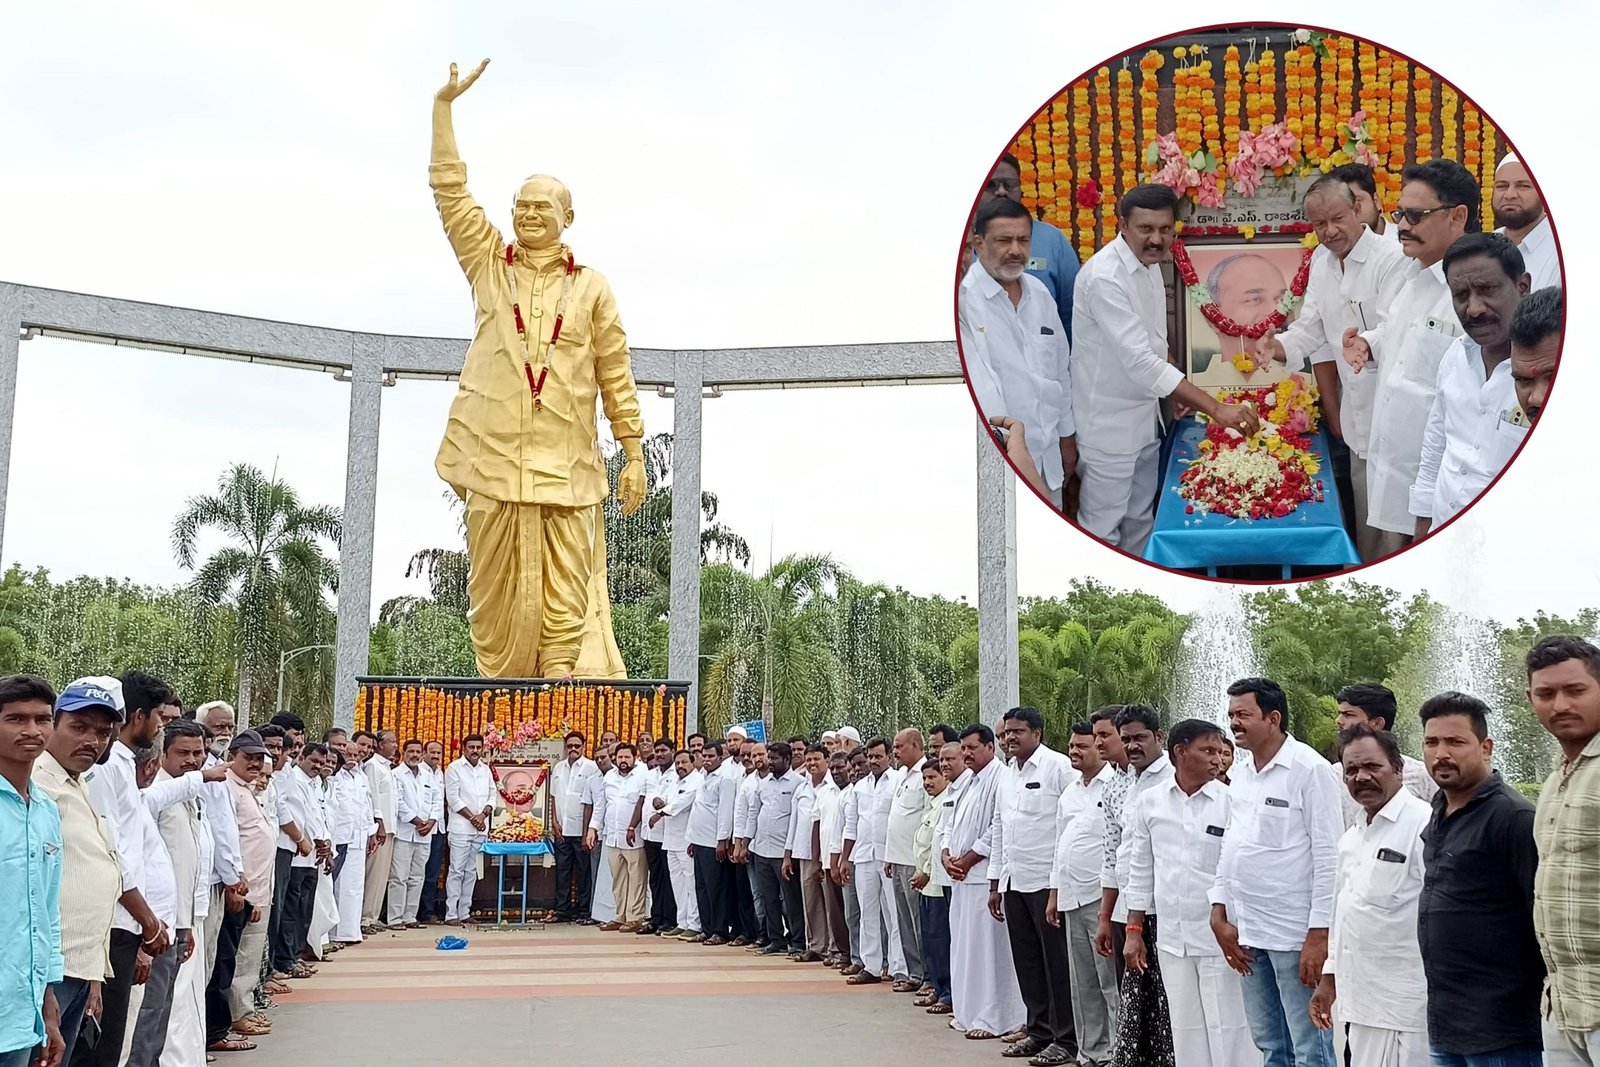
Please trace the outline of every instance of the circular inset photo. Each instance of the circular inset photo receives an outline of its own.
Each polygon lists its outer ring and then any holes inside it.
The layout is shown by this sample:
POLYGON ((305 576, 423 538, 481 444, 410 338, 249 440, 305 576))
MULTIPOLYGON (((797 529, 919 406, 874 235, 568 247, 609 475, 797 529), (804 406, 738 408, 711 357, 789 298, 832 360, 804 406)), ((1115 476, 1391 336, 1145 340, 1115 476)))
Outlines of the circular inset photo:
POLYGON ((1555 229, 1528 162, 1463 90, 1409 57, 1355 36, 1286 24, 1195 30, 1137 47, 1084 73, 1029 117, 983 179, 963 233, 956 301, 962 367, 977 408, 1020 478, 1080 529, 1112 548, 1165 568, 1226 580, 1292 581, 1368 565, 1421 541, 1467 509, 1512 463, 1544 408, 1563 342, 1562 269, 1555 229))

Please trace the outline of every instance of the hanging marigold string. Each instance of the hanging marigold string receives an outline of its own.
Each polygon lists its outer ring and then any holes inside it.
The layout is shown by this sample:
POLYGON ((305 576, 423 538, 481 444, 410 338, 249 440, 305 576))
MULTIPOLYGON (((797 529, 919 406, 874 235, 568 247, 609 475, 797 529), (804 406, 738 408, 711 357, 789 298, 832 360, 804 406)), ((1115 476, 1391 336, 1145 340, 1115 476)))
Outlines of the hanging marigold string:
POLYGON ((1373 89, 1376 119, 1368 124, 1373 134, 1373 146, 1378 159, 1375 176, 1378 189, 1377 198, 1382 209, 1391 211, 1395 205, 1390 190, 1390 144, 1391 134, 1390 119, 1392 92, 1392 56, 1387 50, 1377 50, 1375 83, 1373 89))
POLYGON ((1260 69, 1261 89, 1262 125, 1272 125, 1277 111, 1276 55, 1269 47, 1262 52, 1260 69))
POLYGON ((1070 207, 1074 173, 1071 162, 1071 130, 1067 102, 1064 94, 1051 101, 1048 140, 1052 163, 1052 171, 1050 192, 1046 199, 1048 206, 1047 219, 1065 233, 1071 233, 1072 221, 1070 207))
POLYGON ((1223 159, 1223 143, 1217 86, 1211 59, 1203 58, 1196 75, 1196 91, 1199 98, 1199 105, 1204 127, 1204 134, 1206 146, 1211 155, 1219 161, 1223 159))
POLYGON ((1111 240, 1116 231, 1115 205, 1116 201, 1116 174, 1114 110, 1111 88, 1111 74, 1109 68, 1103 66, 1096 71, 1094 78, 1097 154, 1095 178, 1098 188, 1101 210, 1098 244, 1103 245, 1111 240))
MULTIPOLYGON (((1079 190, 1090 177, 1093 159, 1090 136, 1089 82, 1083 78, 1072 85, 1072 124, 1074 143, 1073 160, 1079 190)), ((1079 196, 1076 217, 1076 244, 1081 260, 1085 261, 1092 256, 1097 247, 1095 240, 1095 213, 1092 206, 1084 206, 1083 198, 1079 196)))
MULTIPOLYGON (((1310 52, 1309 44, 1286 49, 1284 57, 1285 114, 1285 127, 1295 137, 1296 143, 1295 154, 1301 154, 1306 141, 1302 107, 1304 79, 1306 75, 1305 58, 1310 52)), ((1314 152, 1308 154, 1314 157, 1314 152)))
POLYGON ((1262 126, 1262 110, 1260 86, 1260 64, 1258 59, 1251 58, 1244 67, 1246 112, 1246 128, 1252 132, 1259 132, 1262 126))
POLYGON ((1433 83, 1430 73, 1420 65, 1415 68, 1414 84, 1414 112, 1413 127, 1416 143, 1416 160, 1421 161, 1432 159, 1434 134, 1433 121, 1434 104, 1433 97, 1433 83))
POLYGON ((1140 128, 1139 145, 1146 145, 1155 140, 1159 132, 1159 71, 1164 63, 1164 56, 1157 50, 1149 50, 1140 61, 1140 128))
POLYGON ((1443 158, 1458 159, 1459 113, 1459 96, 1455 89, 1447 82, 1441 81, 1439 115, 1441 134, 1440 153, 1443 158))
POLYGON ((1483 135, 1482 174, 1480 181, 1482 200, 1482 227, 1485 232, 1492 232, 1495 227, 1492 199, 1495 172, 1499 161, 1496 127, 1485 119, 1483 123, 1483 135))
POLYGON ((1230 44, 1224 52, 1223 119, 1224 154, 1229 159, 1237 152, 1241 125, 1242 89, 1239 48, 1230 44))
POLYGON ((1462 164, 1474 176, 1478 173, 1481 161, 1482 139, 1482 130, 1480 114, 1475 107, 1468 102, 1463 109, 1461 124, 1463 141, 1462 164))
POLYGON ((1126 64, 1117 72, 1117 121, 1120 155, 1120 169, 1116 189, 1119 194, 1131 189, 1137 184, 1139 145, 1135 123, 1135 99, 1133 73, 1126 64))
POLYGON ((1401 183, 1401 174, 1405 166, 1408 137, 1407 120, 1410 77, 1409 63, 1403 58, 1397 55, 1392 57, 1389 134, 1390 142, 1388 185, 1390 207, 1397 206, 1401 183))

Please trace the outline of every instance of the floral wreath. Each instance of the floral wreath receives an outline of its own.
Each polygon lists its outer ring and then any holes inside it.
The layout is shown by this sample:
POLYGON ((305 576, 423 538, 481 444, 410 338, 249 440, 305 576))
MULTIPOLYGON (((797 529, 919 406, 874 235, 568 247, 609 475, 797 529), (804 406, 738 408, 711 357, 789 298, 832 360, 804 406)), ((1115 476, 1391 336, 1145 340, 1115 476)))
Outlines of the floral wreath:
POLYGON ((1270 330, 1281 330, 1290 315, 1296 311, 1307 287, 1312 259, 1315 249, 1310 247, 1304 249, 1299 266, 1292 280, 1288 291, 1273 312, 1258 322, 1247 325, 1238 323, 1223 313, 1210 292, 1200 281, 1195 268, 1181 239, 1175 239, 1172 246, 1174 264, 1191 300, 1196 303, 1205 319, 1220 335, 1258 339, 1270 330))

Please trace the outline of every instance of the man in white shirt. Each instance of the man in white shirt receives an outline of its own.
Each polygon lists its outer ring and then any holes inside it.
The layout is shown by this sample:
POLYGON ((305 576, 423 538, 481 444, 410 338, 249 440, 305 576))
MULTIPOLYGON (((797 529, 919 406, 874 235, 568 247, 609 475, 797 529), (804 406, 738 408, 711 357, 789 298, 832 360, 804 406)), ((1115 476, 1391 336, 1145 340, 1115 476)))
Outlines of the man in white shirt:
POLYGON ((332 781, 330 796, 333 838, 335 850, 334 891, 339 921, 329 935, 330 940, 338 944, 359 943, 362 939, 361 921, 365 892, 365 871, 369 842, 376 826, 368 777, 356 757, 356 748, 352 742, 340 757, 342 762, 332 781))
POLYGON ((1525 167, 1515 155, 1508 153, 1498 164, 1495 172, 1491 203, 1495 218, 1501 225, 1497 231, 1512 241, 1521 253, 1534 290, 1563 285, 1561 264, 1552 228, 1541 197, 1525 167))
POLYGON ((477 885, 479 856, 487 840, 489 824, 494 812, 497 789, 490 767, 483 762, 484 742, 482 735, 469 733, 462 741, 463 755, 451 763, 445 774, 444 792, 450 808, 448 827, 450 861, 447 879, 446 922, 451 925, 474 922, 470 916, 473 893, 477 885))
MULTIPOLYGON (((1392 732, 1397 711, 1395 694, 1385 686, 1374 683, 1357 683, 1341 688, 1335 698, 1338 706, 1336 724, 1341 733, 1357 725, 1365 725, 1376 731, 1392 732)), ((1439 789, 1421 760, 1402 754, 1402 783, 1407 792, 1429 804, 1439 789)), ((1344 826, 1348 828, 1366 822, 1366 814, 1360 803, 1345 789, 1340 789, 1344 826)), ((1335 767, 1341 782, 1344 778, 1342 764, 1335 767)))
POLYGON ((1471 504, 1504 469, 1528 435, 1529 424, 1518 406, 1510 362, 1510 328, 1515 309, 1530 289, 1521 254, 1505 235, 1473 233, 1456 240, 1442 260, 1457 319, 1465 332, 1444 355, 1439 366, 1435 394, 1424 431, 1420 461, 1410 496, 1410 510, 1416 518, 1415 538, 1422 539, 1471 504))
POLYGON ((1399 231, 1397 226, 1383 215, 1378 197, 1374 172, 1370 166, 1355 161, 1332 169, 1328 174, 1349 186, 1355 201, 1357 219, 1385 242, 1399 246, 1399 231))
POLYGON ((836 820, 827 832, 826 848, 830 882, 838 891, 843 905, 848 951, 841 953, 839 968, 841 975, 848 978, 864 969, 861 953, 861 936, 860 909, 852 878, 853 871, 843 855, 844 829, 859 801, 856 785, 863 779, 869 777, 865 750, 859 746, 850 746, 847 751, 843 746, 840 752, 845 758, 844 778, 840 790, 836 820))
POLYGON ((1511 334, 1511 372, 1519 406, 1530 426, 1536 422, 1545 404, 1561 352, 1564 321, 1564 291, 1557 287, 1548 287, 1531 292, 1517 307, 1512 319, 1511 334))
POLYGON ((332 835, 325 804, 325 766, 330 760, 327 744, 309 741, 301 746, 299 760, 279 777, 279 816, 282 829, 278 843, 280 862, 285 853, 291 857, 274 950, 275 978, 307 978, 315 973, 315 968, 300 962, 301 953, 311 946, 312 926, 319 879, 333 864, 332 835))
POLYGON ((1461 332, 1441 263, 1449 246, 1466 232, 1479 230, 1480 198, 1478 183, 1458 162, 1436 159, 1405 168, 1399 209, 1395 212, 1403 250, 1419 267, 1378 322, 1363 330, 1348 327, 1342 342, 1342 358, 1359 374, 1377 373, 1373 397, 1372 427, 1366 455, 1368 525, 1374 528, 1372 559, 1397 551, 1409 544, 1416 525, 1408 504, 1421 454, 1423 432, 1436 390, 1440 360, 1461 332))
POLYGON ((696 892, 693 860, 689 853, 688 825, 692 809, 705 775, 695 768, 695 755, 685 748, 674 753, 672 767, 666 778, 666 785, 647 820, 664 826, 663 847, 667 862, 676 914, 674 936, 687 940, 704 939, 696 892))
POLYGON ((994 733, 987 725, 973 723, 962 732, 960 746, 966 770, 961 778, 949 829, 938 860, 951 878, 951 932, 952 1026, 971 1040, 989 1040, 1014 1031, 1025 1023, 1027 1012, 1019 991, 1010 942, 1003 929, 1000 913, 990 905, 989 878, 991 865, 998 867, 1002 860, 991 849, 1001 764, 995 757, 994 733))
POLYGON ((886 873, 889 878, 906 975, 895 983, 895 992, 926 992, 926 974, 921 959, 920 902, 922 894, 911 884, 915 869, 915 836, 929 799, 921 772, 925 761, 923 736, 919 729, 909 728, 896 733, 893 743, 897 778, 894 785, 886 823, 884 860, 886 873))
POLYGON ((646 868, 639 831, 644 800, 645 774, 636 762, 637 751, 634 745, 624 742, 616 746, 613 769, 605 775, 598 803, 589 815, 587 845, 592 848, 602 837, 608 855, 617 912, 615 919, 600 926, 600 930, 636 933, 645 920, 645 890, 646 868))
POLYGON ((614 766, 613 758, 617 741, 613 740, 604 743, 594 752, 597 771, 586 783, 580 824, 585 828, 584 848, 590 864, 590 909, 584 918, 578 920, 578 925, 593 926, 611 922, 617 914, 609 858, 605 853, 603 837, 588 834, 587 828, 594 811, 603 806, 607 775, 614 766))
POLYGON ((1334 1007, 1345 1030, 1351 1067, 1429 1067, 1431 1062, 1426 1019, 1426 982, 1418 936, 1418 911, 1424 876, 1423 835, 1432 817, 1432 809, 1403 786, 1401 753, 1392 735, 1363 724, 1346 729, 1340 736, 1345 787, 1363 808, 1363 821, 1347 829, 1339 842, 1337 887, 1327 961, 1310 1009, 1317 1026, 1332 1029, 1334 1007))
POLYGON ((398 740, 394 731, 386 730, 370 736, 374 749, 366 758, 362 768, 367 777, 372 799, 376 846, 367 854, 362 912, 362 933, 369 935, 377 932, 391 870, 395 838, 398 826, 394 771, 395 762, 398 755, 398 740))
POLYGON ((721 741, 707 741, 701 753, 701 781, 695 790, 685 830, 685 838, 694 872, 694 891, 701 932, 688 940, 713 946, 725 945, 732 936, 729 909, 732 864, 728 857, 733 835, 733 811, 738 783, 733 771, 734 763, 724 759, 727 745, 721 741))
MULTIPOLYGON (((231 978, 232 959, 245 918, 242 908, 228 913, 225 903, 226 892, 231 889, 241 898, 247 888, 242 879, 238 833, 226 782, 211 782, 203 789, 205 820, 212 834, 212 869, 210 873, 210 903, 207 909, 203 940, 207 958, 205 966, 209 984, 225 989, 231 978), (219 980, 216 974, 219 951, 225 948, 224 962, 230 974, 219 980)), ((212 701, 199 705, 194 717, 207 731, 206 769, 222 766, 229 743, 234 735, 234 709, 225 701, 212 701)))
POLYGON ((425 743, 422 771, 429 778, 431 785, 432 819, 435 825, 435 831, 430 842, 418 910, 418 920, 424 924, 441 923, 446 919, 446 900, 439 890, 440 876, 446 866, 447 818, 452 806, 447 800, 444 784, 444 747, 441 741, 432 740, 425 743))
POLYGON ((572 730, 563 739, 564 759, 556 763, 551 772, 552 820, 551 834, 556 860, 556 895, 555 922, 570 922, 588 917, 592 890, 588 857, 583 850, 582 810, 586 785, 591 777, 599 773, 596 764, 584 755, 586 740, 582 733, 572 730))
POLYGON ((801 779, 791 768, 791 748, 787 742, 772 742, 767 747, 767 773, 756 783, 751 804, 748 850, 751 857, 751 876, 757 899, 762 901, 767 944, 759 951, 763 955, 787 954, 797 958, 804 952, 804 911, 799 888, 791 869, 785 878, 784 865, 785 849, 793 819, 794 796, 801 779))
POLYGON ((755 789, 766 772, 767 750, 765 743, 747 741, 741 745, 741 762, 742 774, 737 786, 733 824, 732 861, 735 866, 734 882, 735 902, 730 914, 737 916, 737 935, 732 943, 737 946, 764 946, 766 941, 764 912, 755 892, 748 843, 753 832, 750 815, 755 789))
POLYGON ((1358 373, 1339 356, 1345 330, 1377 326, 1416 268, 1396 241, 1384 240, 1360 222, 1351 185, 1331 173, 1316 180, 1305 193, 1303 206, 1319 240, 1302 305, 1294 323, 1281 334, 1268 330, 1253 346, 1258 362, 1274 359, 1286 362, 1291 372, 1310 361, 1321 397, 1322 411, 1330 432, 1343 439, 1351 451, 1351 479, 1356 527, 1359 551, 1375 547, 1365 535, 1367 514, 1365 456, 1370 436, 1376 375, 1358 373))
POLYGON ((1326 961, 1342 821, 1337 780, 1328 763, 1314 750, 1287 732, 1288 703, 1281 687, 1269 679, 1247 677, 1229 686, 1229 718, 1234 738, 1252 757, 1235 763, 1231 772, 1232 821, 1225 838, 1212 895, 1211 927, 1229 965, 1243 976, 1246 1011, 1255 1044, 1270 1067, 1294 1063, 1302 1067, 1333 1067, 1333 1049, 1329 1034, 1311 1025, 1309 1001, 1326 961))
POLYGON ((1115 768, 1101 758, 1090 722, 1073 723, 1068 755, 1074 774, 1060 796, 1056 814, 1057 847, 1052 868, 1046 907, 1047 922, 1065 928, 1070 971, 1072 1012, 1081 1063, 1109 1064, 1120 1002, 1114 960, 1096 954, 1094 943, 1102 891, 1100 885, 1104 854, 1106 784, 1115 778, 1115 768))
POLYGON ((423 766, 423 743, 410 739, 403 747, 403 764, 393 770, 397 817, 394 849, 388 886, 388 915, 390 929, 419 928, 418 911, 432 839, 438 828, 434 813, 434 788, 431 776, 423 766))
POLYGON ((1000 770, 990 854, 1000 862, 990 864, 990 912, 1003 920, 1010 942, 1019 988, 1027 1010, 1026 1037, 1015 1045, 1014 1057, 1030 1056, 1039 1067, 1053 1067, 1075 1061, 1079 1050, 1074 1022, 1070 970, 1066 936, 1058 922, 1050 923, 1047 908, 1058 842, 1056 820, 1061 798, 1074 776, 1069 758, 1043 744, 1043 717, 1035 707, 1017 707, 1006 711, 1000 725, 1012 760, 1000 770))
POLYGON ((892 975, 903 970, 903 951, 899 946, 898 917, 891 898, 890 880, 883 875, 888 812, 897 778, 889 772, 889 743, 883 738, 873 738, 866 746, 868 775, 855 783, 853 804, 847 809, 840 863, 849 866, 860 912, 860 952, 863 962, 863 970, 846 978, 850 984, 878 983, 886 967, 892 975))
POLYGON ((824 878, 821 851, 821 813, 827 791, 834 789, 829 779, 829 767, 823 746, 810 745, 804 755, 803 773, 793 796, 793 811, 784 853, 785 876, 797 883, 803 907, 804 949, 799 962, 820 962, 836 953, 836 946, 831 936, 822 884, 824 878))
POLYGON ((977 213, 972 244, 976 256, 960 284, 958 326, 961 352, 969 383, 985 420, 1005 416, 1023 423, 1029 451, 1055 503, 1060 504, 1064 480, 1072 475, 1076 461, 1068 338, 1055 301, 1043 282, 1026 273, 1034 218, 1020 202, 997 197, 982 204, 977 213))
POLYGON ((1168 358, 1166 289, 1160 267, 1173 243, 1178 197, 1164 185, 1141 185, 1125 194, 1118 205, 1118 237, 1100 249, 1078 273, 1074 287, 1071 374, 1071 395, 1078 448, 1077 465, 1081 482, 1077 523, 1093 536, 1135 555, 1142 553, 1153 526, 1158 483, 1162 400, 1171 395, 1183 407, 1202 412, 1224 425, 1251 435, 1260 427, 1256 414, 1248 408, 1226 404, 1193 385, 1168 358))
MULTIPOLYGON (((1260 1067, 1262 1059, 1251 1038, 1239 976, 1228 967, 1210 927, 1210 896, 1229 822, 1230 792, 1220 779, 1226 748, 1221 728, 1210 722, 1190 718, 1174 725, 1169 735, 1173 775, 1142 796, 1125 829, 1129 841, 1128 928, 1130 935, 1143 935, 1147 915, 1159 910, 1162 924, 1155 938, 1161 980, 1167 997, 1175 1062, 1181 1067, 1260 1067)), ((1127 967, 1137 975, 1152 963, 1148 940, 1143 936, 1128 936, 1125 949, 1127 967)))
POLYGON ((672 885, 670 868, 664 847, 665 820, 652 821, 648 816, 656 810, 655 800, 664 802, 676 776, 673 767, 675 748, 671 738, 662 738, 651 742, 650 752, 644 754, 641 741, 641 756, 647 764, 645 769, 644 816, 640 829, 647 873, 649 915, 645 924, 636 932, 641 935, 652 934, 675 936, 682 931, 678 926, 676 901, 672 885))

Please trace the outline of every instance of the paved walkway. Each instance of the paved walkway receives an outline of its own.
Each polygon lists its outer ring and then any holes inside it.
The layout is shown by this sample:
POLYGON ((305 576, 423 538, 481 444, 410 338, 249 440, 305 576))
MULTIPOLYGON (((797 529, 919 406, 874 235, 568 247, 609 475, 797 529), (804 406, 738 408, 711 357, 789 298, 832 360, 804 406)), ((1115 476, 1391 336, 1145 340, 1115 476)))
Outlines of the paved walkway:
POLYGON ((836 973, 818 964, 802 965, 729 947, 710 949, 671 940, 556 926, 528 930, 466 929, 467 950, 439 952, 433 944, 449 927, 382 935, 332 956, 313 979, 298 982, 272 1013, 274 1030, 254 1052, 219 1055, 216 1067, 273 1067, 331 1062, 343 1067, 454 1067, 464 1062, 511 1065, 577 1062, 600 1067, 679 1067, 757 1067, 774 1059, 792 1060, 803 1042, 808 1062, 841 1063, 866 1055, 876 1067, 928 1067, 932 1063, 999 1065, 1000 1042, 970 1042, 887 986, 847 987, 836 973))

